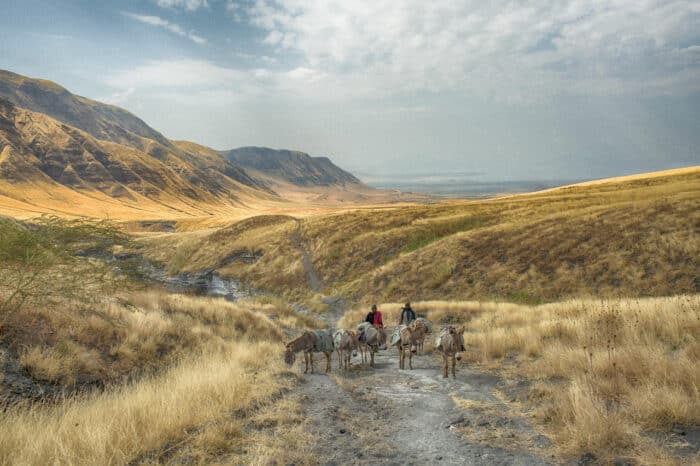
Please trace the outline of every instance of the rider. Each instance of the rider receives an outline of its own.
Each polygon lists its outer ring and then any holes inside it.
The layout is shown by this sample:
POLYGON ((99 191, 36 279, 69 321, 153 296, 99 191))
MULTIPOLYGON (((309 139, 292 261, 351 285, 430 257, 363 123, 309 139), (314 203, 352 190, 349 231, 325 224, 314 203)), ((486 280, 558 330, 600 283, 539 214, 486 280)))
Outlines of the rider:
POLYGON ((402 308, 400 316, 399 325, 408 325, 416 319, 416 315, 414 311, 411 307, 410 302, 406 302, 404 307, 402 308))
POLYGON ((381 313, 377 308, 376 304, 373 304, 370 311, 367 315, 365 320, 371 324, 376 328, 383 327, 383 322, 381 313))

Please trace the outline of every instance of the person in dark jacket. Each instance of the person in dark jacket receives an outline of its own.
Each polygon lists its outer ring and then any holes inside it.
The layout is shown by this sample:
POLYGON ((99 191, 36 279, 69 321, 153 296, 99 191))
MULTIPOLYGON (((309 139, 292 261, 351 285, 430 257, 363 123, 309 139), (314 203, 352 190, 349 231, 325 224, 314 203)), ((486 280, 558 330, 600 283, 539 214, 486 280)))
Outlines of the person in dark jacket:
POLYGON ((365 322, 369 322, 367 323, 373 324, 374 320, 374 315, 376 308, 377 307, 373 305, 371 308, 370 312, 367 315, 365 319, 365 322))
POLYGON ((404 307, 402 309, 400 315, 399 325, 408 325, 417 318, 415 312, 411 307, 410 302, 406 302, 404 307))

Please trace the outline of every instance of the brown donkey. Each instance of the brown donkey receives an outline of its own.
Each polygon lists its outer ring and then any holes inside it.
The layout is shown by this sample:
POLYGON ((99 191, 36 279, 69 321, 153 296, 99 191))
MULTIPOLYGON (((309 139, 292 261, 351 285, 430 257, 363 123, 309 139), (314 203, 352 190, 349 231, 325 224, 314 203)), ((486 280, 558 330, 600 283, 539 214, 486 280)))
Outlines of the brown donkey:
POLYGON ((417 334, 415 328, 411 326, 400 325, 398 329, 398 339, 395 339, 395 344, 399 352, 399 369, 405 369, 405 357, 408 349, 409 360, 408 361, 409 367, 412 371, 412 356, 417 350, 417 342, 416 338, 417 334))
POLYGON ((443 377, 448 378, 448 372, 449 360, 451 357, 452 365, 452 372, 453 378, 456 378, 455 368, 456 360, 461 360, 461 352, 465 350, 463 335, 464 331, 464 327, 455 328, 454 326, 449 326, 442 329, 436 340, 435 348, 441 353, 443 360, 443 368, 444 370, 443 377))
POLYGON ((323 352, 326 357, 326 372, 331 371, 331 355, 333 351, 333 345, 332 336, 324 331, 317 330, 315 331, 306 331, 285 346, 284 360, 290 366, 294 364, 297 352, 303 351, 305 359, 305 368, 304 373, 308 372, 310 366, 312 374, 314 370, 313 361, 313 352, 323 352))
POLYGON ((354 332, 344 329, 339 329, 334 332, 333 339, 335 349, 338 355, 339 369, 343 369, 347 371, 349 368, 351 356, 356 356, 358 349, 358 337, 354 332))

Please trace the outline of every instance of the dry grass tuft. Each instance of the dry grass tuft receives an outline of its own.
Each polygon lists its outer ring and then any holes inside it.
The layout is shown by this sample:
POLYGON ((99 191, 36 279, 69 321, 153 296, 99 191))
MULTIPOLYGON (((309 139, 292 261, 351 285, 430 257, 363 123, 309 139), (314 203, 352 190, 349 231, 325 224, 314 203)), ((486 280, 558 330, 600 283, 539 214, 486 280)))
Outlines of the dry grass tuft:
POLYGON ((27 464, 125 464, 147 456, 160 458, 165 446, 182 441, 188 430, 207 423, 193 444, 201 451, 213 452, 226 447, 230 436, 241 436, 241 428, 227 419, 234 410, 246 410, 255 403, 267 400, 281 390, 281 380, 270 375, 283 371, 278 344, 243 341, 229 344, 218 350, 208 350, 200 356, 183 358, 178 364, 161 375, 99 394, 69 399, 57 406, 35 406, 8 408, 0 419, 0 464, 21 462, 27 464))

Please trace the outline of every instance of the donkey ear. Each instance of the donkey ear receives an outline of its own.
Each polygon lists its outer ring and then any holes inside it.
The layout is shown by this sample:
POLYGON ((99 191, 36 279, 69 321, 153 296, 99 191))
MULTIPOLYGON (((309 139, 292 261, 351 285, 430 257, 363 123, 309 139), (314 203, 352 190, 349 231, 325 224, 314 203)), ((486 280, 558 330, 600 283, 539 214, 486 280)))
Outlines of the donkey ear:
POLYGON ((463 325, 456 329, 456 331, 458 335, 462 335, 463 334, 465 330, 465 326, 463 325))

